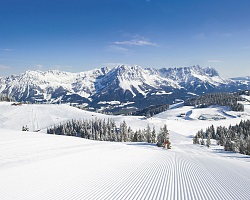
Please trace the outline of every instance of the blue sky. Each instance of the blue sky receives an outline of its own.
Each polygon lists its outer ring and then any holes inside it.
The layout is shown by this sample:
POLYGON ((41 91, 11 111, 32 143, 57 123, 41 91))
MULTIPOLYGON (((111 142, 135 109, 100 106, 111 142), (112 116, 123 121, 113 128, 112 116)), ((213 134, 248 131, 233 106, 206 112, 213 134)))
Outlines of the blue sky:
POLYGON ((40 70, 57 69, 66 71, 77 72, 108 66, 112 67, 119 64, 139 65, 143 67, 179 67, 195 65, 215 67, 223 77, 250 76, 250 0, 140 0, 0 0, 0 76, 6 76, 12 74, 18 74, 27 70, 40 70))

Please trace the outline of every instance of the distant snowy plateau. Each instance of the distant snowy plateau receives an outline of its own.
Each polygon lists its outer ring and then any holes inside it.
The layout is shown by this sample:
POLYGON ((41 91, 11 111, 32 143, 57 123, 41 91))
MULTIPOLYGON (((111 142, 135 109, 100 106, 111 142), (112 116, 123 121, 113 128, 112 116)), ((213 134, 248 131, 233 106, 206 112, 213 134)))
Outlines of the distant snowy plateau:
POLYGON ((147 106, 166 103, 172 103, 174 99, 185 99, 194 95, 199 95, 204 93, 215 92, 236 91, 242 89, 249 89, 250 81, 249 77, 229 79, 222 78, 214 68, 202 68, 199 66, 195 66, 179 68, 164 68, 160 69, 150 68, 144 69, 139 66, 134 66, 120 65, 111 69, 107 68, 97 69, 85 72, 75 73, 64 72, 55 70, 49 71, 28 71, 23 74, 0 78, 0 93, 6 94, 12 96, 19 101, 58 103, 58 102, 67 103, 69 102, 82 104, 89 107, 99 108, 116 104, 118 108, 128 107, 143 108, 147 106))

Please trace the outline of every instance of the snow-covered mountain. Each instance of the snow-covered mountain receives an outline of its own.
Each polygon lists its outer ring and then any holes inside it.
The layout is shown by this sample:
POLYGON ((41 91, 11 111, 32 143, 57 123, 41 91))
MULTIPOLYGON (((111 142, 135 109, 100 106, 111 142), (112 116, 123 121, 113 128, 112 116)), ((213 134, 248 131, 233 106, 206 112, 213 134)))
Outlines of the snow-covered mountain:
POLYGON ((151 94, 161 91, 165 93, 168 92, 172 92, 176 89, 180 89, 179 84, 172 80, 168 78, 160 76, 157 70, 153 73, 151 69, 143 69, 139 66, 131 66, 121 65, 116 67, 115 67, 108 72, 106 76, 104 76, 100 79, 99 84, 102 85, 101 89, 96 91, 96 94, 92 97, 94 101, 104 101, 102 100, 109 101, 114 100, 122 102, 131 101, 136 101, 149 98, 151 94))
POLYGON ((97 106, 100 102, 104 102, 116 101, 125 103, 133 101, 135 106, 142 107, 154 104, 168 103, 172 102, 175 98, 186 98, 192 95, 211 92, 222 91, 235 91, 239 89, 248 89, 249 85, 249 79, 244 81, 240 80, 226 79, 222 78, 214 68, 202 68, 199 66, 195 66, 179 68, 164 68, 160 69, 150 68, 144 69, 139 66, 134 66, 120 65, 111 69, 107 68, 102 68, 84 72, 76 73, 64 72, 55 70, 45 71, 28 71, 23 74, 0 78, 0 93, 11 95, 20 101, 43 102, 70 102, 87 103, 91 106, 97 106))
POLYGON ((84 72, 76 73, 64 72, 56 70, 44 71, 27 71, 20 75, 14 75, 4 78, 0 78, 0 92, 6 94, 13 96, 20 101, 29 101, 33 102, 38 101, 44 102, 45 101, 53 102, 64 101, 69 101, 78 99, 82 101, 87 101, 90 96, 95 93, 98 87, 96 85, 98 78, 104 75, 108 72, 108 68, 102 68, 84 72))
POLYGON ((199 66, 190 66, 192 67, 176 68, 170 68, 168 69, 164 68, 159 70, 162 76, 166 77, 175 81, 182 87, 191 92, 197 93, 203 92, 207 92, 216 88, 214 87, 219 87, 223 88, 231 84, 233 84, 233 81, 229 79, 225 79, 221 77, 220 76, 218 72, 213 68, 210 67, 206 68, 202 68, 199 66))
POLYGON ((231 79, 235 81, 239 84, 237 85, 243 85, 248 86, 248 90, 249 89, 250 81, 250 76, 245 76, 247 77, 239 77, 233 78, 231 79))

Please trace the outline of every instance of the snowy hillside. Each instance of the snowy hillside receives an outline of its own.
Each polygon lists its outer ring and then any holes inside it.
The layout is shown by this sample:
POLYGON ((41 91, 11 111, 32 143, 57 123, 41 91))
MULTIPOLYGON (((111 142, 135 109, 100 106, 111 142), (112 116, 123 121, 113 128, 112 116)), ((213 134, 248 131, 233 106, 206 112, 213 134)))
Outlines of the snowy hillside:
POLYGON ((222 125, 236 124, 242 119, 250 119, 250 105, 245 103, 245 112, 239 113, 230 111, 225 107, 212 107, 204 109, 195 109, 191 107, 175 107, 147 120, 140 117, 108 116, 85 111, 65 105, 29 105, 13 106, 9 103, 0 102, 0 199, 116 199, 184 199, 231 200, 235 199, 248 200, 250 195, 250 157, 234 153, 225 152, 219 147, 213 144, 210 148, 193 145, 190 135, 194 135, 196 131, 211 124, 222 125), (125 119, 133 129, 144 128, 149 124, 157 129, 166 122, 170 131, 170 138, 173 149, 167 150, 144 143, 125 143, 93 141, 80 138, 43 134, 45 127, 70 119, 89 118, 105 118, 113 117, 118 124, 125 119), (210 116, 219 115, 225 118, 215 121, 209 118, 205 120, 198 119, 200 115, 210 116), (39 132, 20 132, 22 125, 28 125, 31 130, 43 129, 39 132))
MULTIPOLYGON (((33 104, 26 104, 19 106, 14 106, 7 102, 0 102, 0 127, 5 129, 18 130, 22 130, 22 126, 27 126, 30 131, 36 131, 41 130, 42 132, 46 132, 46 128, 55 124, 58 124, 62 122, 66 122, 67 120, 76 119, 83 119, 100 118, 100 119, 113 117, 112 116, 86 111, 75 108, 68 105, 63 105, 43 104, 39 105, 33 104)), ((129 123, 135 124, 134 127, 139 129, 142 126, 132 122, 134 121, 141 122, 142 118, 140 115, 139 117, 135 116, 133 117, 113 116, 118 125, 125 119, 129 123)), ((141 123, 146 127, 147 123, 145 120, 141 123)))
POLYGON ((231 79, 238 82, 238 84, 240 84, 248 86, 248 90, 249 89, 250 81, 250 76, 245 76, 247 77, 239 77, 233 78, 231 79))
POLYGON ((173 108, 147 119, 141 116, 115 116, 86 111, 64 104, 59 105, 47 104, 25 104, 17 106, 10 105, 13 103, 5 102, 0 102, 0 127, 6 129, 14 130, 18 131, 22 129, 22 126, 27 126, 31 132, 41 130, 43 133, 47 127, 73 119, 85 119, 98 118, 102 119, 113 118, 118 125, 124 120, 135 130, 146 127, 148 123, 152 128, 154 125, 157 130, 165 123, 168 125, 168 129, 186 136, 192 135, 199 130, 213 124, 216 126, 223 125, 227 126, 230 124, 234 124, 238 123, 242 120, 250 119, 250 106, 248 102, 242 102, 245 108, 245 112, 237 112, 231 111, 226 107, 213 106, 208 108, 195 108, 191 106, 177 107, 179 106, 170 106, 173 108), (210 119, 204 120, 199 119, 200 116, 220 116, 223 120, 214 120, 210 119))

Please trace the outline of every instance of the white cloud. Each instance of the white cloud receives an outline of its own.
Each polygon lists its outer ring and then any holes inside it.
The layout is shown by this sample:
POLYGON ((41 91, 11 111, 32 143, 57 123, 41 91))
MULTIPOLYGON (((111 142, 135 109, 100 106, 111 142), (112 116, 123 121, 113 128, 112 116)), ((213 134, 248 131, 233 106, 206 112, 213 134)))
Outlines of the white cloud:
POLYGON ((140 47, 149 46, 158 46, 157 44, 152 42, 148 39, 140 35, 136 34, 133 35, 128 33, 123 33, 123 37, 125 37, 129 38, 128 40, 116 41, 111 43, 107 48, 108 51, 117 52, 125 54, 129 54, 135 51, 131 48, 136 46, 140 47))
POLYGON ((223 63, 223 61, 219 60, 209 60, 206 62, 211 63, 223 63))
POLYGON ((103 63, 104 66, 113 68, 113 67, 124 64, 122 63, 115 63, 111 62, 109 63, 103 63))
POLYGON ((45 67, 41 64, 37 64, 36 66, 35 64, 35 68, 37 68, 39 70, 43 70, 44 68, 45 67))
POLYGON ((109 63, 104 63, 102 64, 106 67, 108 67, 112 68, 120 65, 129 65, 131 64, 124 63, 120 63, 116 62, 118 63, 113 62, 115 63, 111 62, 109 63))
POLYGON ((4 65, 0 65, 0 69, 10 69, 11 67, 4 65))
POLYGON ((3 48, 5 49, 0 49, 2 51, 7 51, 5 52, 9 51, 13 51, 13 49, 7 48, 3 48))
POLYGON ((228 38, 229 37, 233 36, 233 33, 225 32, 226 33, 222 33, 221 36, 224 37, 228 38))
POLYGON ((112 52, 127 53, 131 51, 132 50, 116 45, 109 45, 107 48, 107 50, 112 52))
POLYGON ((201 33, 194 36, 194 38, 198 40, 203 40, 207 38, 207 35, 205 33, 201 33))
POLYGON ((73 67, 71 66, 70 66, 56 65, 58 64, 54 65, 52 65, 52 68, 54 69, 61 70, 70 69, 73 67))
POLYGON ((133 40, 122 41, 118 41, 113 43, 113 44, 117 45, 121 45, 136 46, 157 46, 157 44, 155 43, 153 43, 146 39, 131 39, 133 40))

